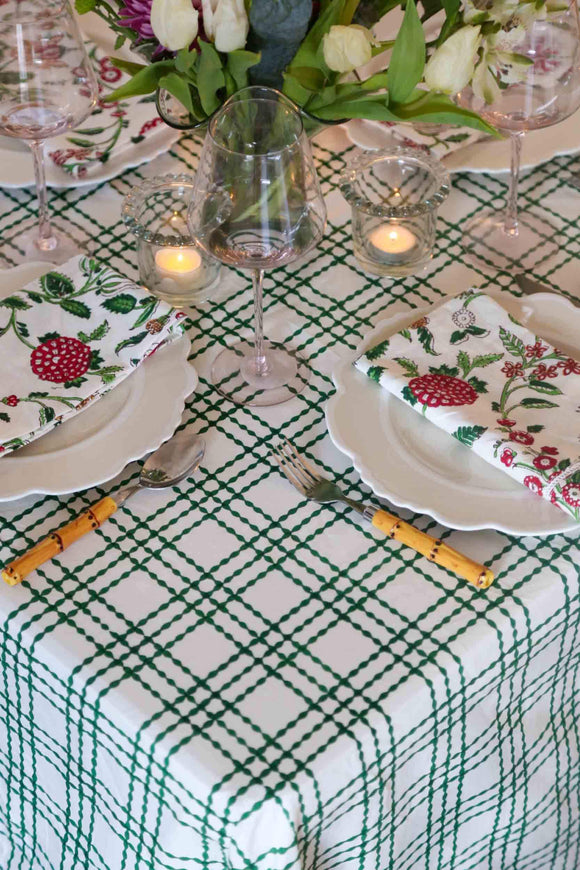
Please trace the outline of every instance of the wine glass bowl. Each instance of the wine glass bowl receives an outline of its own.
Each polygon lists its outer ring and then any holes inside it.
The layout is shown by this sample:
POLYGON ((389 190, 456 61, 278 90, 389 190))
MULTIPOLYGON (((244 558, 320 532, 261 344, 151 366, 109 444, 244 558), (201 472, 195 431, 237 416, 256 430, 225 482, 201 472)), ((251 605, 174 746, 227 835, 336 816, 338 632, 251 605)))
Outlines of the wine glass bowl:
POLYGON ((68 4, 62 0, 45 0, 40 4, 34 0, 6 0, 0 6, 0 133, 23 140, 31 147, 35 164, 35 177, 39 202, 39 220, 37 229, 19 234, 19 244, 23 251, 23 259, 47 259, 53 262, 62 262, 77 252, 75 247, 67 237, 56 233, 51 227, 47 210, 43 155, 43 142, 79 125, 91 114, 98 96, 98 85, 75 20, 68 4))
POLYGON ((307 138, 304 133, 300 116, 291 102, 276 90, 262 87, 250 87, 235 94, 211 120, 202 152, 188 219, 191 233, 205 251, 227 265, 253 272, 256 335, 253 343, 241 342, 222 352, 213 364, 212 379, 220 391, 238 404, 269 405, 285 401, 304 389, 309 375, 305 364, 292 349, 264 341, 262 331, 262 286, 264 270, 288 265, 306 255, 320 240, 324 232, 326 213, 307 138))
POLYGON ((496 83, 491 85, 493 98, 488 102, 470 86, 459 93, 457 99, 461 106, 476 112, 502 132, 510 135, 512 146, 511 177, 506 211, 504 215, 486 211, 469 221, 464 230, 463 247, 470 258, 483 268, 504 269, 514 268, 531 269, 539 262, 545 262, 557 252, 557 231, 546 218, 524 213, 520 218, 517 207, 517 195, 522 139, 524 134, 559 123, 575 112, 580 106, 580 32, 576 0, 572 0, 567 7, 530 20, 526 28, 520 25, 511 30, 502 31, 499 44, 500 51, 490 55, 490 71, 496 83), (517 62, 505 63, 508 57, 515 58, 517 62))

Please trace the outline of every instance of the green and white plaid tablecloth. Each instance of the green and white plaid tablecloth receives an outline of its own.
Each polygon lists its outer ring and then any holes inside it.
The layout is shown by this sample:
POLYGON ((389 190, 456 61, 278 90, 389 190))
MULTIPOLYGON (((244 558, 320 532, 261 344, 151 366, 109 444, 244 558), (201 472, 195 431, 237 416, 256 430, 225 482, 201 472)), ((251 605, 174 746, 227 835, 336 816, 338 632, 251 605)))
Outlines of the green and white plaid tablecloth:
MULTIPOLYGON (((4 870, 243 870, 427 870, 576 870, 579 866, 579 552, 577 535, 519 539, 495 532, 449 533, 425 516, 402 515, 494 568, 497 582, 483 594, 411 552, 381 537, 342 507, 307 504, 275 471, 269 448, 282 432, 357 498, 370 495, 325 433, 324 405, 332 390, 331 369, 383 315, 424 305, 472 285, 513 287, 510 276, 477 274, 462 261, 461 224, 483 205, 503 205, 507 177, 458 175, 440 217, 437 255, 425 274, 397 282, 373 279, 358 268, 352 254, 349 211, 337 188, 337 176, 351 153, 342 130, 325 132, 316 150, 329 216, 327 236, 305 263, 269 274, 265 283, 267 335, 292 340, 310 360, 313 380, 292 403, 269 409, 236 408, 218 395, 207 380, 211 360, 229 336, 251 327, 252 297, 243 274, 229 272, 219 301, 194 314, 190 333, 201 386, 187 404, 186 420, 208 440, 207 462, 200 474, 169 492, 141 492, 107 523, 18 587, 1 589, 0 867, 4 870)), ((187 137, 170 154, 97 187, 51 192, 57 221, 116 269, 137 275, 132 242, 118 218, 122 196, 145 175, 194 166, 199 146, 187 137)), ((549 269, 536 269, 570 292, 578 286, 580 194, 562 180, 580 167, 580 158, 566 157, 538 167, 522 179, 522 205, 546 211, 559 229, 562 253, 549 269)), ((0 506, 3 564, 108 491, 109 486, 71 496, 30 498, 0 506)), ((0 195, 2 237, 17 247, 20 222, 36 210, 33 190, 6 190, 0 195)), ((140 465, 134 462, 116 482, 135 481, 140 465)))

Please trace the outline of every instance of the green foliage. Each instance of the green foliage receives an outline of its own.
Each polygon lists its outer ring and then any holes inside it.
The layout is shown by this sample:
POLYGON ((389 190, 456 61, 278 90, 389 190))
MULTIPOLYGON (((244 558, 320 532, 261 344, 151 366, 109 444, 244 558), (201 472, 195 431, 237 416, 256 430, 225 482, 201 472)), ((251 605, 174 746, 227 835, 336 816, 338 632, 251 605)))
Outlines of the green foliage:
POLYGON ((380 378, 383 372, 383 368, 379 366, 371 366, 367 371, 367 376, 371 379, 378 383, 380 382, 380 378))
POLYGON ((487 427, 476 425, 472 426, 461 426, 453 433, 452 433, 455 438, 463 444, 471 448, 475 442, 475 441, 479 439, 487 429, 487 427))
POLYGON ((486 382, 480 379, 475 376, 473 376, 468 379, 468 383, 474 388, 477 393, 482 394, 488 392, 486 382))
POLYGON ((97 4, 97 0, 75 0, 75 8, 78 14, 82 15, 94 10, 97 4))
POLYGON ((520 404, 525 408, 534 409, 547 409, 551 408, 558 407, 557 403, 551 402, 545 399, 527 397, 522 400, 520 404))
POLYGON ((7 412, 0 412, 0 421, 8 423, 11 419, 7 412))
MULTIPOLYGON (((111 102, 122 100, 126 98, 153 93, 157 88, 161 79, 175 70, 175 60, 163 60, 144 66, 135 73, 129 81, 125 83, 105 97, 104 100, 111 102)), ((115 65, 119 66, 119 62, 117 58, 114 61, 115 65)))
POLYGON ((419 341, 427 353, 434 356, 438 355, 434 349, 434 341, 432 333, 426 327, 422 326, 417 329, 417 336, 419 341))
POLYGON ((551 395, 558 395, 562 394, 562 390, 554 384, 544 381, 534 380, 536 379, 529 379, 528 385, 533 389, 538 392, 551 395))
POLYGON ((528 432, 533 433, 537 433, 541 431, 545 428, 544 425, 540 424, 534 424, 526 427, 528 432))
POLYGON ((145 331, 138 334, 127 339, 123 340, 116 345, 115 349, 115 353, 119 353, 123 349, 127 347, 134 346, 142 342, 148 336, 148 332, 145 331))
POLYGON ((137 303, 137 299, 130 294, 125 293, 121 293, 110 298, 101 303, 102 307, 114 313, 126 314, 132 311, 135 307, 137 303))
POLYGON ((394 360, 399 363, 404 370, 407 376, 411 377, 415 377, 419 375, 419 371, 417 366, 415 362, 407 358, 403 357, 398 357, 394 360))
POLYGON ((0 307, 4 307, 9 308, 13 310, 26 310, 32 307, 23 299, 17 296, 12 296, 4 299, 0 300, 0 307))
POLYGON ((39 421, 41 426, 45 425, 52 421, 55 416, 55 412, 53 408, 48 406, 41 406, 39 413, 39 421))
POLYGON ((393 49, 388 72, 388 87, 390 101, 404 103, 421 80, 425 64, 425 41, 424 32, 416 8, 414 0, 407 1, 402 25, 397 35, 393 49))
POLYGON ((220 55, 212 44, 200 40, 200 53, 197 74, 197 84, 202 107, 206 115, 210 116, 221 104, 221 100, 218 95, 218 91, 225 87, 225 77, 220 55))
POLYGON ((417 405, 418 400, 411 390, 408 385, 402 389, 401 394, 406 401, 413 406, 417 405))
POLYGON ((62 299, 60 302, 60 307, 69 313, 85 319, 90 319, 91 315, 91 311, 86 304, 76 299, 62 299))
POLYGON ((383 356, 386 352, 390 342, 388 338, 366 351, 366 355, 367 359, 373 361, 378 359, 383 356))
POLYGON ((452 377, 457 377, 459 373, 459 369, 455 367, 451 367, 445 364, 436 367, 432 366, 429 367, 429 372, 434 374, 438 374, 445 375, 452 377))
POLYGON ((57 272, 50 272, 41 277, 41 286, 45 293, 50 296, 61 298, 73 295, 75 291, 74 282, 67 276, 57 272))
POLYGON ((520 357, 524 362, 526 361, 525 350, 525 346, 522 340, 513 333, 500 326, 499 332, 501 341, 505 348, 511 355, 520 357))

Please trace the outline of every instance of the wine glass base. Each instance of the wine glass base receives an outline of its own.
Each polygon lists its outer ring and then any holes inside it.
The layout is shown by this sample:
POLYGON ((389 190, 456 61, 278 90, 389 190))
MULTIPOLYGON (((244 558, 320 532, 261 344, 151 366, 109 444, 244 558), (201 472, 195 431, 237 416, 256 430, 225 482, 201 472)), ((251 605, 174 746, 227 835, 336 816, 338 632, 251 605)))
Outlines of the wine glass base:
POLYGON ((559 250, 557 242, 558 230, 545 218, 539 218, 527 213, 521 215, 517 233, 509 233, 504 227, 504 215, 496 212, 485 212, 466 224, 462 241, 462 247, 470 261, 482 269, 490 271, 509 271, 516 268, 520 271, 529 271, 551 259, 559 250))
POLYGON ((310 373, 305 361, 291 348, 274 342, 264 341, 264 349, 268 366, 264 373, 259 373, 256 369, 254 344, 243 341, 225 349, 218 356, 212 365, 211 378, 212 382, 220 393, 238 405, 253 406, 269 406, 283 403, 294 397, 303 391, 309 381, 310 373))
POLYGON ((53 234, 55 243, 54 247, 41 248, 38 243, 38 224, 32 224, 27 227, 14 238, 9 247, 5 246, 2 252, 9 261, 17 265, 22 263, 39 262, 45 262, 55 265, 59 265, 64 263, 82 252, 78 245, 67 235, 57 230, 53 234))

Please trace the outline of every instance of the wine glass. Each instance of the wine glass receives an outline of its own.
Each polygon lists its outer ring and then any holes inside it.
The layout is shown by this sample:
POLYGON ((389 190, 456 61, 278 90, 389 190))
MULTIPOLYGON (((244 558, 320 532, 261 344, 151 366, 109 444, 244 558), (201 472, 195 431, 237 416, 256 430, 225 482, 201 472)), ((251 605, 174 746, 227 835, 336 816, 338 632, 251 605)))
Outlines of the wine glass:
MULTIPOLYGON (((53 229, 49 218, 44 163, 44 141, 80 124, 90 115, 98 97, 98 85, 73 14, 66 0, 4 0, 0 6, 0 133, 26 141, 32 151, 38 202, 38 222, 31 222, 30 227, 22 227, 17 244, 23 253, 19 261, 36 260, 62 263, 78 252, 72 240, 53 229)), ((13 249, 6 258, 14 261, 13 249)))
POLYGON ((567 7, 530 21, 526 27, 520 26, 505 32, 506 47, 493 66, 493 54, 490 73, 499 85, 494 88, 497 97, 488 104, 468 87, 457 96, 459 104, 475 111, 511 138, 511 172, 507 206, 504 214, 486 210, 470 220, 464 230, 463 247, 470 259, 483 268, 502 269, 533 269, 538 263, 546 261, 558 251, 557 230, 545 217, 526 212, 518 216, 517 198, 522 140, 525 133, 556 124, 571 115, 580 105, 580 52, 578 12, 576 0, 572 0, 567 7), (517 61, 511 65, 504 63, 509 54, 517 61))
POLYGON ((220 392, 238 404, 266 406, 286 401, 303 390, 308 380, 308 370, 304 362, 293 349, 264 339, 262 296, 264 270, 287 265, 302 257, 319 242, 324 232, 326 212, 309 145, 297 108, 278 91, 255 85, 237 92, 211 120, 203 147, 188 216, 191 234, 206 251, 225 264, 252 271, 253 280, 255 317, 254 342, 241 341, 221 352, 213 364, 212 380, 220 392))

